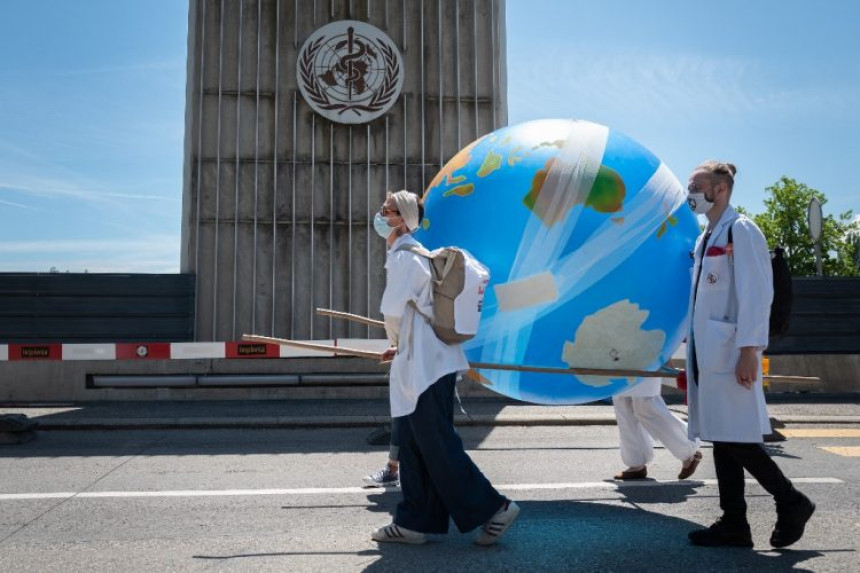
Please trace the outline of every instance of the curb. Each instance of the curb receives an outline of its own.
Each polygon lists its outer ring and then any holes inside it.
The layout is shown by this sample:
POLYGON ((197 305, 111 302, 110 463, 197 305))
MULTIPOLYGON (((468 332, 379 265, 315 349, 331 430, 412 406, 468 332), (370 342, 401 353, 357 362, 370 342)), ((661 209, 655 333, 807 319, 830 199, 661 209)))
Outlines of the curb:
MULTIPOLYGON (((148 418, 130 419, 100 418, 84 418, 73 420, 53 420, 49 422, 39 421, 38 429, 48 431, 136 430, 194 429, 302 429, 323 428, 376 427, 390 422, 389 416, 364 416, 223 418, 148 418)), ((561 415, 531 416, 508 415, 500 417, 489 415, 455 416, 455 425, 463 427, 528 426, 616 426, 614 415, 579 417, 561 415)), ((809 425, 813 424, 828 425, 860 425, 860 416, 812 416, 794 415, 780 417, 779 422, 786 424, 809 425)))
MULTIPOLYGON (((365 416, 299 417, 223 418, 150 418, 128 419, 100 418, 83 418, 72 420, 63 420, 39 421, 38 429, 48 431, 128 430, 183 429, 278 429, 376 427, 390 422, 390 416, 365 416)), ((588 417, 552 416, 511 416, 497 417, 490 415, 473 415, 468 417, 455 415, 455 425, 463 427, 502 426, 565 426, 616 425, 615 418, 610 416, 588 417)))

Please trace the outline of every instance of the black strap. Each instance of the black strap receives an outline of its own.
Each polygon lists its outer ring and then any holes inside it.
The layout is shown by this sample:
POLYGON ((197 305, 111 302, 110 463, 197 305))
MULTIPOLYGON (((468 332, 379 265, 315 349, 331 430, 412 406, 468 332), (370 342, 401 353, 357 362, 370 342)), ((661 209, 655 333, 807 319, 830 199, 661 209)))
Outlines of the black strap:
MULTIPOLYGON (((695 309, 695 305, 698 287, 699 282, 703 266, 707 245, 708 242, 712 234, 713 230, 711 229, 706 233, 702 243, 702 247, 699 267, 694 285, 693 300, 693 309, 695 309)), ((698 369, 695 342, 693 338, 691 352, 691 365, 694 383, 698 384, 698 369)))
POLYGON ((694 307, 697 294, 698 286, 702 270, 707 247, 707 243, 711 237, 712 233, 712 230, 710 230, 706 233, 702 243, 702 247, 701 252, 700 263, 695 282, 694 286, 693 301, 694 307))

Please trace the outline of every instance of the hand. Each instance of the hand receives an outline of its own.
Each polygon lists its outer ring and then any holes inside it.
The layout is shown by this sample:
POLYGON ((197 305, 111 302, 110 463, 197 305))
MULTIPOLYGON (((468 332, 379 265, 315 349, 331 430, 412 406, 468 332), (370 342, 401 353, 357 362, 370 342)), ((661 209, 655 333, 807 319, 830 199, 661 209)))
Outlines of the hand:
POLYGON ((736 368, 736 379, 737 383, 750 390, 758 377, 758 358, 755 347, 742 347, 736 368))
POLYGON ((396 354, 397 352, 397 347, 392 346, 382 353, 380 362, 382 363, 391 362, 396 354))

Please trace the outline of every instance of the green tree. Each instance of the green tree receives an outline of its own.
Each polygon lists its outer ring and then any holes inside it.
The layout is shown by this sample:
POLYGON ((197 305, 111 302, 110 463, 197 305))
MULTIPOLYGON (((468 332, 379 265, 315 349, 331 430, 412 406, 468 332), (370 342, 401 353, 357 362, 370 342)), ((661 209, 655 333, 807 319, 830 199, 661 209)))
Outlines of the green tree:
MULTIPOLYGON (((828 203, 824 193, 784 176, 773 185, 766 189, 769 195, 764 201, 766 212, 751 216, 765 236, 770 247, 783 246, 793 276, 808 276, 816 274, 814 251, 807 221, 807 209, 812 198, 817 197, 823 207, 828 203)), ((850 210, 836 216, 829 214, 824 215, 820 241, 821 245, 823 272, 825 276, 855 276, 860 274, 857 263, 860 245, 857 240, 860 229, 850 210)))

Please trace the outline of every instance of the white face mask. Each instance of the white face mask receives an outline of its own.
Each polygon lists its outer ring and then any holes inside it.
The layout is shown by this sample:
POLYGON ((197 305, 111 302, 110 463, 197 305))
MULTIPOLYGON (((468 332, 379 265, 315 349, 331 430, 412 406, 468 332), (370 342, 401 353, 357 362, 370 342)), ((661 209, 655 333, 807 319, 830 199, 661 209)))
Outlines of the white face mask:
POLYGON ((707 199, 703 192, 696 192, 694 193, 689 193, 687 199, 687 204, 694 213, 704 215, 713 207, 714 203, 713 201, 707 199))
POLYGON ((377 212, 374 218, 374 228, 378 235, 386 240, 388 237, 395 228, 388 225, 388 220, 382 214, 377 212))

